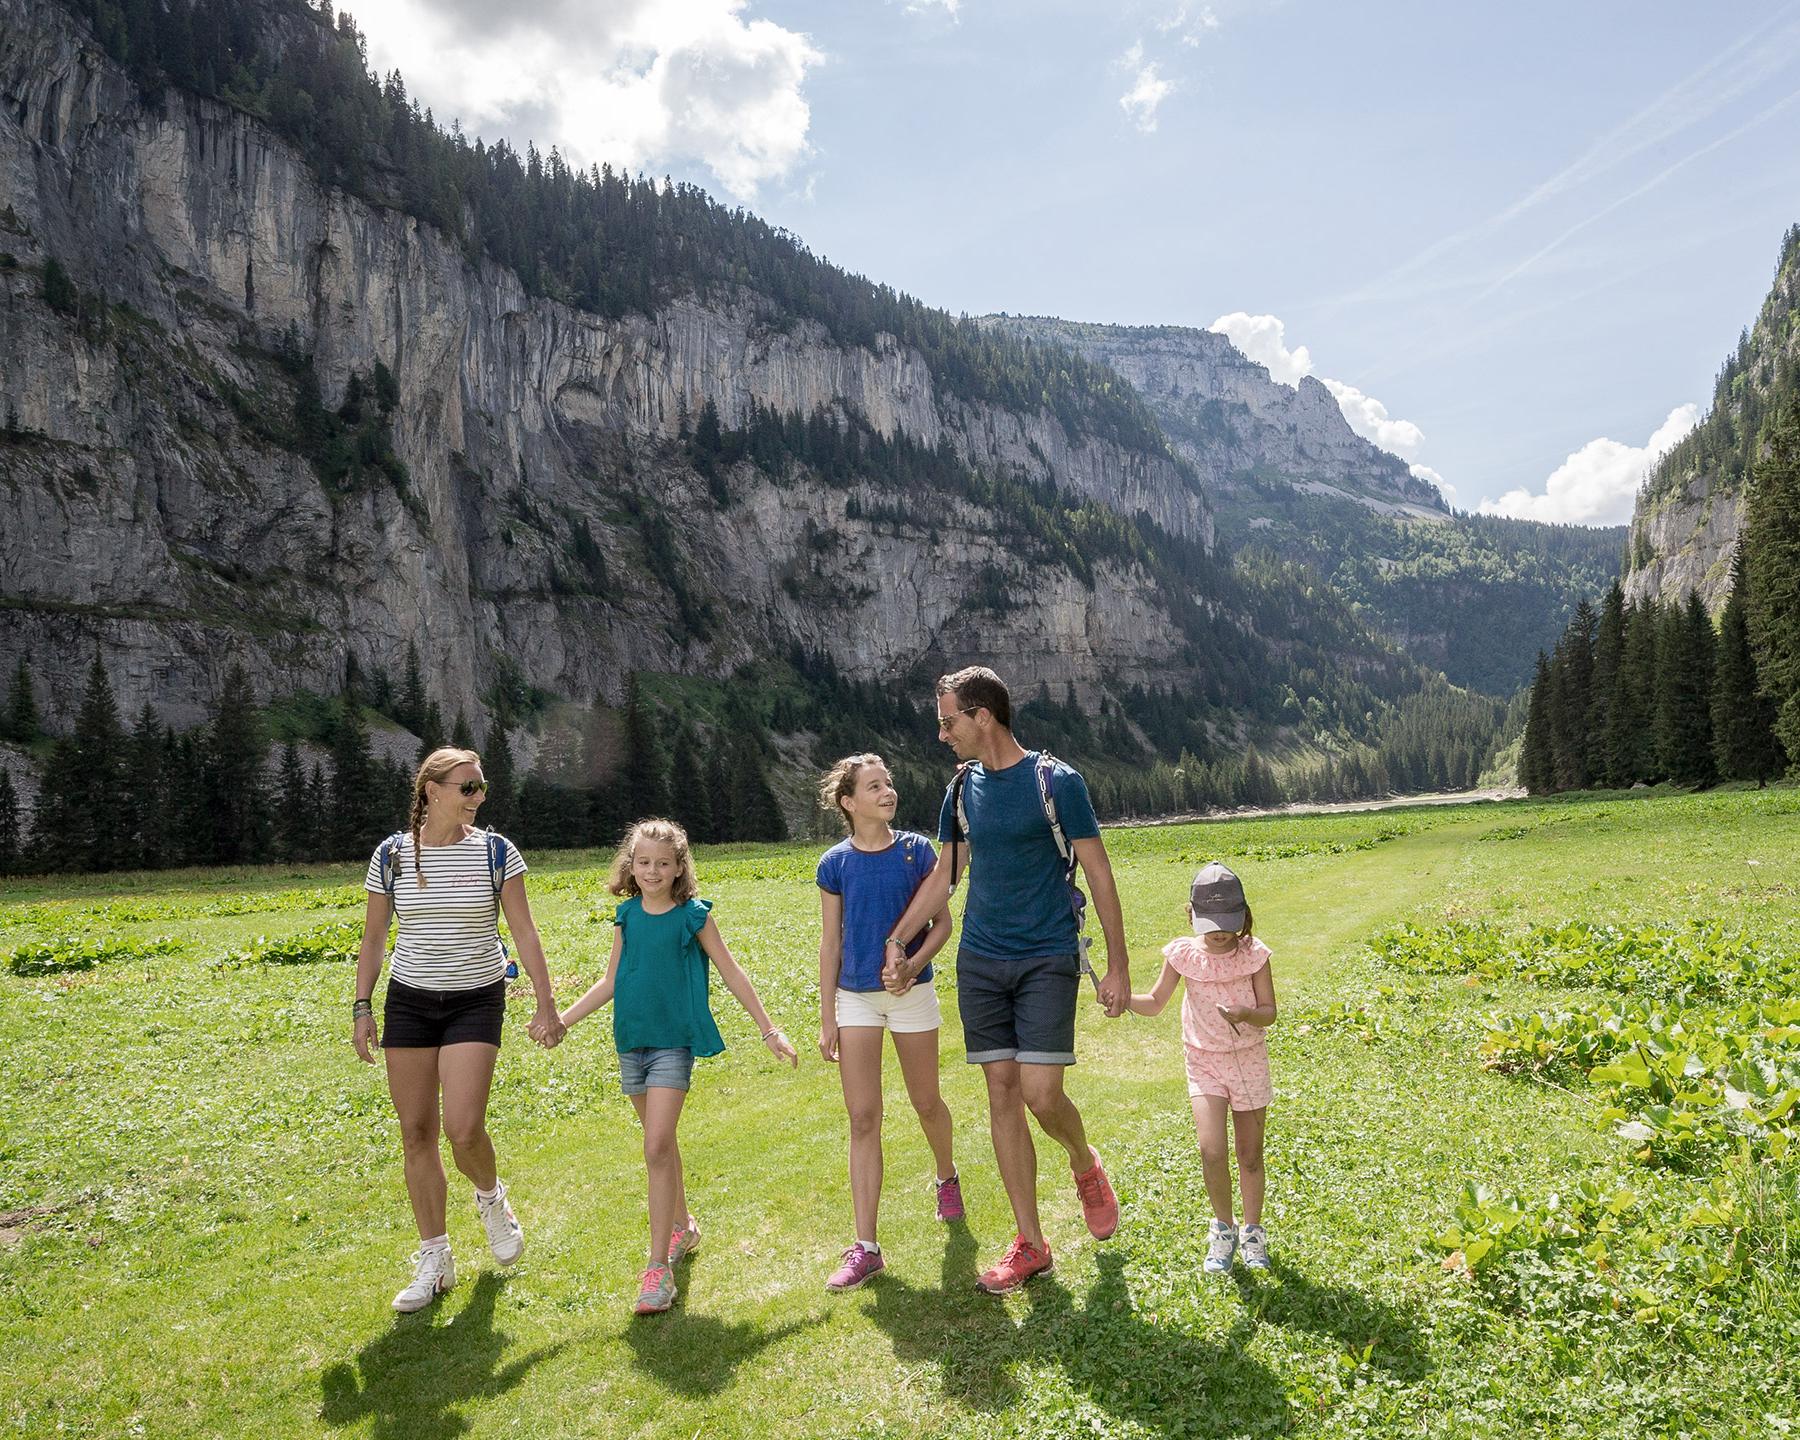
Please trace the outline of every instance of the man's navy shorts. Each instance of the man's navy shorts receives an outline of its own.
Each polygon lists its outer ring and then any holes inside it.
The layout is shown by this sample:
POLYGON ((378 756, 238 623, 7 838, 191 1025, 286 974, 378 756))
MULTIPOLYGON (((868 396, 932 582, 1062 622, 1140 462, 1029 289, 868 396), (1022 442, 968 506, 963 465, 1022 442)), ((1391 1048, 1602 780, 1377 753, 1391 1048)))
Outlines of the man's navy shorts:
POLYGON ((957 958, 958 1001, 968 1063, 979 1064, 1008 1059, 1027 1064, 1069 1065, 1075 1063, 1074 1042, 1080 975, 1077 957, 1070 955, 1018 960, 993 960, 961 949, 957 958))

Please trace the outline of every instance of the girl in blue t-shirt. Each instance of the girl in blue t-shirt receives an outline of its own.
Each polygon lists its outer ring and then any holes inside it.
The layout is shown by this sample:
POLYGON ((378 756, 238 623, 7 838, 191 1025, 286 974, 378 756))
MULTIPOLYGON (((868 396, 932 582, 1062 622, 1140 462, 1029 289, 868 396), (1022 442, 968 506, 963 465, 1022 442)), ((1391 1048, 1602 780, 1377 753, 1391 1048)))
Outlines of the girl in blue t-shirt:
POLYGON ((826 1060, 838 1064, 850 1125, 850 1172, 855 1238, 826 1284, 832 1292, 855 1289, 885 1267, 876 1232, 883 1167, 881 1142, 883 1030, 891 1031, 906 1087, 935 1158, 937 1218, 961 1221, 964 1211, 952 1149, 952 1121, 940 1095, 938 1073, 939 1006, 929 962, 950 934, 948 907, 940 911, 909 952, 924 968, 898 995, 884 988, 882 973, 886 939, 937 858, 925 836, 892 828, 898 798, 889 771, 879 755, 859 753, 838 761, 822 779, 819 802, 843 822, 851 834, 823 855, 816 872, 822 903, 820 1051, 826 1060))
POLYGON ((688 1209, 676 1132, 696 1056, 718 1055, 725 1047, 709 1007, 707 959, 716 966, 723 982, 757 1025, 766 1046, 777 1057, 797 1066, 797 1052, 767 1015, 754 986, 729 951, 709 913, 712 903, 696 898, 697 880, 685 831, 671 820, 649 819, 632 825, 615 856, 607 888, 624 899, 614 913, 614 944, 604 977, 559 1017, 566 1029, 613 1000, 613 1029, 623 1088, 643 1125, 650 1227, 650 1252, 634 1311, 641 1315, 668 1310, 677 1296, 672 1267, 698 1245, 699 1227, 688 1209))

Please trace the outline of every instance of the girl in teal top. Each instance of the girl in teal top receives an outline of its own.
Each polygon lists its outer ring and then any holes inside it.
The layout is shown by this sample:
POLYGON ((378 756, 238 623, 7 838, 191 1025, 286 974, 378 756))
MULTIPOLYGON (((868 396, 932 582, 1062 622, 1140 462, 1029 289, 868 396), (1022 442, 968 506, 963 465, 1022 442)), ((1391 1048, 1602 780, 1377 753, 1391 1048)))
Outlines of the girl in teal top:
POLYGON ((627 834, 615 858, 607 889, 624 898, 615 911, 613 948, 604 977, 559 1017, 568 1028, 610 1001, 614 1002, 613 1027, 623 1089, 643 1123, 650 1226, 649 1262, 641 1279, 636 1314, 668 1310, 676 1295, 672 1267, 698 1245, 699 1226, 687 1209, 683 1170, 676 1134, 695 1058, 716 1055, 725 1047, 708 1002, 708 960, 758 1027, 765 1045, 779 1058, 797 1066, 797 1053, 780 1029, 772 1024, 750 979, 730 953, 710 915, 711 903, 696 898, 697 880, 684 829, 670 820, 638 821, 627 834))

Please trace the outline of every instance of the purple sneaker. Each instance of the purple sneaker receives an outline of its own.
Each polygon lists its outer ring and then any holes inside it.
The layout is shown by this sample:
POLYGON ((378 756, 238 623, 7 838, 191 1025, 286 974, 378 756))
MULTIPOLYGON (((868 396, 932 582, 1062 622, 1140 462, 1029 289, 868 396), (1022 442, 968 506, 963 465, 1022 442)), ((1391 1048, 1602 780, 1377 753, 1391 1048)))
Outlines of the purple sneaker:
POLYGON ((827 1289, 836 1292, 848 1291, 859 1287, 885 1268, 884 1258, 880 1252, 870 1253, 860 1242, 854 1244, 843 1252, 843 1262, 827 1281, 827 1289))
POLYGON ((964 1220, 965 1210, 960 1187, 960 1176, 954 1173, 950 1178, 936 1183, 936 1207, 937 1219, 941 1222, 952 1222, 964 1220))

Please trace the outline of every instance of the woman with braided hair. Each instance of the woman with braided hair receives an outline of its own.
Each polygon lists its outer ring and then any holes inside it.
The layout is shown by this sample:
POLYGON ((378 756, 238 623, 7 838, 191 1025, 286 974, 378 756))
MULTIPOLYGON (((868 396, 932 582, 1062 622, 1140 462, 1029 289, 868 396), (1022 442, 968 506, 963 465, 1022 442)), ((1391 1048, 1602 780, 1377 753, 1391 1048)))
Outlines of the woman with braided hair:
POLYGON ((395 1310, 416 1312, 452 1286, 455 1276, 446 1228, 447 1182, 439 1147, 440 1126, 449 1136, 456 1167, 470 1180, 492 1253, 503 1266, 517 1260, 524 1247, 523 1233, 499 1177, 485 1115, 506 1012, 506 953, 497 931, 502 910, 539 1003, 527 1033, 542 1044, 560 1039, 562 1030, 540 941, 524 889, 526 864, 511 843, 473 824, 488 787, 476 752, 441 747, 424 758, 415 778, 407 830, 384 841, 372 857, 365 884, 368 895, 353 1007, 353 1039, 361 1060, 373 1064, 377 1047, 384 1051, 389 1089, 401 1126, 407 1187, 420 1237, 413 1280, 392 1301, 395 1310), (378 1042, 372 993, 380 973, 391 915, 399 922, 378 1042))

